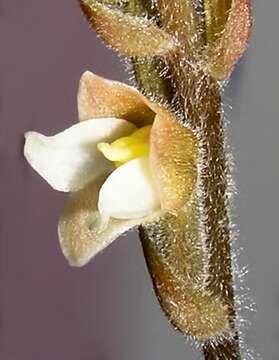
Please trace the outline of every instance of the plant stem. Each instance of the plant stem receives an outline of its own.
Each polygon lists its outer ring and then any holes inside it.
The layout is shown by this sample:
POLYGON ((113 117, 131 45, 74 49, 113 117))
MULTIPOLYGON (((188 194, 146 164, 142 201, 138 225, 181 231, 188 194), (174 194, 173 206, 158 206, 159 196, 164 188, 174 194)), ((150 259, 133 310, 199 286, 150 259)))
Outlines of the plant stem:
POLYGON ((211 294, 219 297, 229 307, 230 325, 233 337, 229 340, 219 340, 218 344, 209 342, 204 347, 204 355, 206 360, 222 359, 235 360, 240 359, 238 336, 235 330, 235 313, 231 250, 231 237, 229 213, 228 185, 227 181, 228 171, 225 148, 223 118, 222 99, 219 84, 212 78, 186 64, 184 68, 178 68, 175 58, 172 70, 177 93, 180 97, 180 103, 183 108, 183 113, 190 124, 190 128, 198 130, 200 145, 202 154, 200 174, 201 203, 204 215, 203 220, 205 231, 208 254, 209 273, 207 287, 211 294))
MULTIPOLYGON (((213 294, 220 295, 224 302, 229 305, 230 313, 231 326, 233 330, 235 326, 234 294, 232 270, 231 251, 231 243, 230 222, 228 214, 229 203, 227 191, 227 164, 225 154, 223 123, 223 118, 221 110, 221 98, 216 93, 216 99, 220 98, 219 111, 216 110, 201 124, 205 140, 204 152, 205 151, 204 167, 202 175, 203 186, 205 193, 205 204, 206 216, 208 220, 206 224, 208 238, 209 260, 209 268, 211 275, 209 281, 208 287, 213 294)), ((240 359, 239 351, 238 338, 237 333, 232 341, 226 340, 220 343, 216 346, 209 343, 204 349, 205 360, 209 360, 225 358, 226 359, 240 359)))
MULTIPOLYGON (((208 245, 210 257, 209 261, 211 276, 208 286, 211 292, 216 294, 220 294, 230 308, 231 323, 231 327, 234 328, 235 311, 234 308, 234 301, 233 278, 232 273, 230 224, 227 211, 229 204, 228 204, 226 175, 227 171, 227 166, 224 154, 224 139, 222 117, 218 116, 207 119, 209 120, 204 126, 204 134, 207 140, 205 148, 206 154, 206 167, 203 172, 203 178, 206 196, 205 199, 205 207, 207 210, 208 221, 207 225, 208 237, 208 245)), ((239 351, 238 338, 237 333, 232 341, 226 340, 216 346, 210 344, 204 348, 205 359, 209 360, 225 358, 226 359, 240 359, 239 351)))
MULTIPOLYGON (((227 189, 227 176, 228 169, 225 152, 222 105, 222 100, 219 86, 216 81, 200 72, 195 72, 185 64, 185 70, 176 65, 174 60, 173 70, 175 90, 180 94, 180 106, 186 119, 190 120, 193 128, 198 128, 200 132, 203 155, 203 164, 200 177, 203 194, 203 208, 205 215, 205 230, 207 237, 207 244, 209 256, 209 269, 210 273, 208 287, 212 294, 220 296, 230 309, 231 327, 233 331, 235 327, 234 321, 235 317, 234 302, 233 277, 232 273, 230 221, 228 212, 229 204, 227 189)), ((159 65, 155 62, 138 64, 137 60, 133 59, 134 72, 140 88, 151 93, 150 84, 156 84, 156 94, 162 97, 169 97, 173 92, 173 88, 168 82, 161 78, 157 70, 159 65)), ((222 31, 227 15, 231 0, 204 0, 204 8, 206 12, 205 25, 207 42, 214 41, 218 33, 222 31)), ((235 360, 240 360, 238 336, 236 333, 232 340, 225 340, 216 344, 207 343, 204 347, 205 360, 216 360, 220 359, 235 360)), ((150 8, 148 0, 130 0, 128 9, 136 14, 150 8)), ((144 227, 140 232, 144 233, 144 227)))
MULTIPOLYGON (((219 110, 212 113, 207 122, 203 125, 206 142, 205 154, 206 158, 204 172, 203 176, 206 196, 205 201, 205 205, 208 210, 208 222, 207 226, 208 230, 208 242, 210 257, 210 269, 212 276, 208 285, 210 290, 214 293, 220 293, 230 307, 231 325, 233 330, 235 327, 235 314, 231 251, 231 245, 230 222, 228 212, 229 204, 227 192, 227 182, 226 178, 228 169, 225 153, 223 122, 221 96, 215 96, 220 99, 219 110)), ((205 23, 205 38, 207 43, 213 42, 223 29, 226 22, 229 10, 231 6, 231 0, 203 0, 205 23)), ((236 332, 234 338, 230 340, 225 340, 217 345, 208 344, 204 349, 205 360, 211 360, 224 358, 229 359, 240 359, 238 334, 236 332)))

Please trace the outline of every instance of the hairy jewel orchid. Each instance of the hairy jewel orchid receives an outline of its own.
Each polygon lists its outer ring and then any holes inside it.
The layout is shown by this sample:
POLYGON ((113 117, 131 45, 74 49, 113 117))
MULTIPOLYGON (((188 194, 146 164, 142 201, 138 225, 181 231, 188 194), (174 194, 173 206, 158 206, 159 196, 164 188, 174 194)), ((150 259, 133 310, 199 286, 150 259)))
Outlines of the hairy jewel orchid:
POLYGON ((59 221, 58 232, 62 251, 72 266, 82 266, 121 234, 138 225, 145 257, 157 297, 162 308, 173 326, 202 346, 206 360, 223 359, 241 360, 241 353, 235 300, 234 277, 231 250, 230 198, 228 189, 229 169, 224 138, 222 96, 223 80, 227 80, 246 48, 252 25, 250 0, 79 0, 82 11, 101 39, 128 59, 138 89, 85 72, 81 78, 78 96, 79 123, 59 134, 49 137, 33 132, 26 132, 25 155, 31 166, 56 190, 68 192, 64 211, 59 221))

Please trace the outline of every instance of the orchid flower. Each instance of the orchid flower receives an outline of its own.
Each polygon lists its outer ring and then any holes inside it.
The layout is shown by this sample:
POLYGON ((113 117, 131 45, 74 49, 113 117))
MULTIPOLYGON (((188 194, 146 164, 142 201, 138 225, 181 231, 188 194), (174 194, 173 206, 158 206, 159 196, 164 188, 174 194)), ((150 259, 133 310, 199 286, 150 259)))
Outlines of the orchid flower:
POLYGON ((134 88, 118 82, 107 80, 87 71, 81 77, 78 95, 78 109, 80 122, 60 133, 49 137, 32 131, 25 134, 26 140, 24 150, 25 157, 31 166, 56 190, 69 193, 58 227, 59 239, 63 253, 72 266, 82 266, 119 236, 135 226, 152 221, 167 212, 173 212, 186 206, 191 200, 196 181, 196 160, 197 146, 193 132, 178 123, 173 114, 161 105, 149 100, 134 88))

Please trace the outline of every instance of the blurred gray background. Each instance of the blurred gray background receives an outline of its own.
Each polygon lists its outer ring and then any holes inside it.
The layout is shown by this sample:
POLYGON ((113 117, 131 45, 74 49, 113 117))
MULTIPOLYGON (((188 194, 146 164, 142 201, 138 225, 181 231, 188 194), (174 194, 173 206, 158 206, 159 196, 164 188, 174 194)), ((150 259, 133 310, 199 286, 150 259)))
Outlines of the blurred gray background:
MULTIPOLYGON (((0 360, 171 360, 199 359, 200 353, 192 350, 180 334, 174 332, 163 315, 155 298, 145 264, 139 240, 136 233, 119 239, 85 268, 73 269, 68 266, 61 253, 56 236, 57 219, 63 205, 63 194, 53 191, 25 162, 22 155, 23 133, 33 128, 46 134, 53 134, 73 124, 77 120, 76 94, 79 77, 86 68, 111 79, 128 80, 117 57, 99 42, 83 18, 75 0, 0 0, 0 218, 0 360)), ((278 66, 279 46, 279 0, 253 0, 256 24, 249 50, 237 69, 226 91, 226 115, 230 123, 228 131, 236 163, 235 178, 239 192, 235 202, 236 222, 240 230, 239 245, 244 248, 240 263, 250 265, 246 282, 251 289, 250 294, 257 304, 257 314, 249 316, 254 319, 249 331, 249 346, 256 347, 265 360, 279 360, 279 287, 278 266, 279 244, 278 238, 279 170, 278 164, 279 144, 279 100, 278 96, 279 76, 278 66)))

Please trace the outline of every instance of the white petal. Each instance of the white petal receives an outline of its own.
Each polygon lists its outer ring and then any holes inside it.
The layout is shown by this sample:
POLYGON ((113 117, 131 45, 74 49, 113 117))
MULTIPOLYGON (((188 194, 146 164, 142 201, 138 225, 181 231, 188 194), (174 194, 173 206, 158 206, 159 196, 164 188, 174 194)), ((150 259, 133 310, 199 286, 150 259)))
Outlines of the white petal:
POLYGON ((155 183, 152 177, 148 157, 141 157, 126 163, 112 172, 103 185, 100 191, 99 197, 98 208, 104 219, 107 219, 111 217, 119 219, 132 219, 145 217, 151 214, 160 208, 160 202, 155 183))
POLYGON ((97 150, 96 145, 99 142, 111 142, 122 136, 130 135, 136 128, 133 124, 125 120, 114 118, 98 118, 89 120, 85 122, 79 123, 54 136, 47 137, 36 132, 28 132, 25 134, 26 140, 24 150, 25 157, 33 168, 55 189, 61 191, 75 191, 80 189, 87 183, 102 174, 110 172, 113 168, 111 163, 105 159, 101 153, 97 150))

